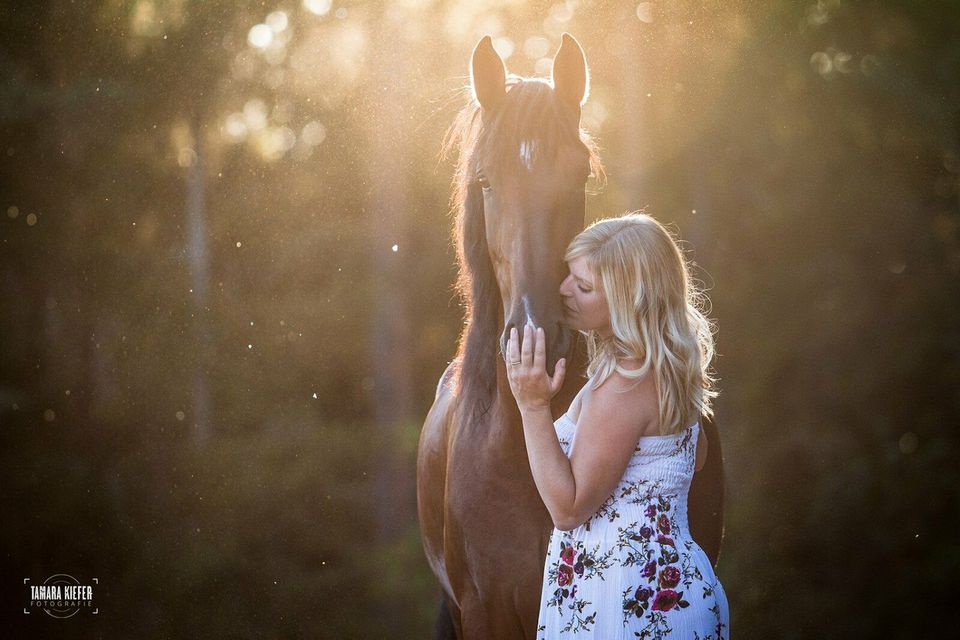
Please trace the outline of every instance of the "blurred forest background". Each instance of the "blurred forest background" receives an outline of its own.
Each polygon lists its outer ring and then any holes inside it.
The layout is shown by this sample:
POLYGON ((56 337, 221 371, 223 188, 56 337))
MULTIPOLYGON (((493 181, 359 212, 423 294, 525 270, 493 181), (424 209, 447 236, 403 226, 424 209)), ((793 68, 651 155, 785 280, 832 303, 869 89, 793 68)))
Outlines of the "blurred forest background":
POLYGON ((5 2, 0 10, 0 482, 0 570, 4 637, 280 638, 429 637, 440 592, 423 559, 416 520, 413 455, 438 377, 453 354, 463 312, 455 296, 448 200, 452 161, 438 157, 443 133, 465 100, 469 53, 481 35, 492 34, 512 73, 547 76, 563 30, 579 38, 592 69, 592 89, 582 125, 598 138, 610 181, 588 198, 588 220, 641 208, 678 229, 710 290, 716 320, 722 395, 716 405, 728 472, 727 536, 718 571, 730 597, 734 638, 927 638, 957 625, 952 600, 960 570, 958 432, 960 406, 960 3, 941 1, 771 0, 767 1, 263 0, 105 0, 85 2, 5 2), (68 621, 23 614, 25 576, 37 581, 59 572, 99 580, 97 617, 84 611, 68 621))

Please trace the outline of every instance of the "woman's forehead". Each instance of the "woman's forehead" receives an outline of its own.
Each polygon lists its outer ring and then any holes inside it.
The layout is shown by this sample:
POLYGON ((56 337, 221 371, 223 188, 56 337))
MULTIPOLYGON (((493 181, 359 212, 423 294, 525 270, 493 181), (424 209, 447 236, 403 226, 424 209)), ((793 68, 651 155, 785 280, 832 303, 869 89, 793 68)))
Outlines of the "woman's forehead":
POLYGON ((574 258, 568 261, 568 267, 571 273, 575 277, 588 282, 592 281, 593 274, 586 257, 581 255, 574 258))

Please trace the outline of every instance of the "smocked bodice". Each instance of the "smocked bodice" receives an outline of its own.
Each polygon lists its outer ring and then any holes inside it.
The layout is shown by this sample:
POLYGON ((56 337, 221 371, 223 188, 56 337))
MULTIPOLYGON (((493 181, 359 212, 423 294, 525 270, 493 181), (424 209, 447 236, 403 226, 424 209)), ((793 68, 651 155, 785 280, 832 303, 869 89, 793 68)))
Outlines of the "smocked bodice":
MULTIPOLYGON (((605 510, 616 507, 620 510, 632 511, 631 506, 645 508, 653 499, 666 498, 675 504, 674 514, 679 528, 685 532, 687 525, 686 502, 696 463, 696 449, 700 426, 696 423, 677 433, 663 436, 640 436, 620 482, 609 498, 591 520, 602 515, 605 510)), ((554 424, 561 447, 565 455, 570 456, 576 430, 576 424, 566 412, 554 424)), ((590 521, 584 524, 589 527, 590 521)))

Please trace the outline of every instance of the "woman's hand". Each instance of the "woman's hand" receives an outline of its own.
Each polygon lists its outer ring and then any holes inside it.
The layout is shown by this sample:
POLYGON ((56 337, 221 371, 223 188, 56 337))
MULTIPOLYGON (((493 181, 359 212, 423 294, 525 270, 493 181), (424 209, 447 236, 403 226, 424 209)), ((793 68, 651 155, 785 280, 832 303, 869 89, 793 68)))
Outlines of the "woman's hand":
POLYGON ((565 358, 561 358, 556 365, 555 372, 552 378, 546 373, 545 335, 541 327, 534 329, 528 324, 524 329, 524 337, 521 350, 518 343, 518 334, 516 328, 512 328, 507 345, 506 361, 509 384, 521 412, 532 410, 549 409, 551 399, 559 390, 563 382, 565 371, 565 358))

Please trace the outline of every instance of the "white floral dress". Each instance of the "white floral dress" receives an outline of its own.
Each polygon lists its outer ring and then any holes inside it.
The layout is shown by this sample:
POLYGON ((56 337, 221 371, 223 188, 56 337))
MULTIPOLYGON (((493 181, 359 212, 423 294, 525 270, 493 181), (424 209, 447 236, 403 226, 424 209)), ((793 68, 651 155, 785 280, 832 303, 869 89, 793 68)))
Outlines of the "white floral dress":
MULTIPOLYGON (((619 485, 589 520, 571 531, 554 530, 550 539, 544 572, 537 633, 537 640, 560 638, 725 640, 729 638, 729 614, 727 598, 704 551, 692 540, 687 524, 687 498, 694 471, 699 424, 695 424, 675 435, 641 437, 619 485)), ((554 423, 563 452, 569 457, 576 425, 566 413, 554 423)))

